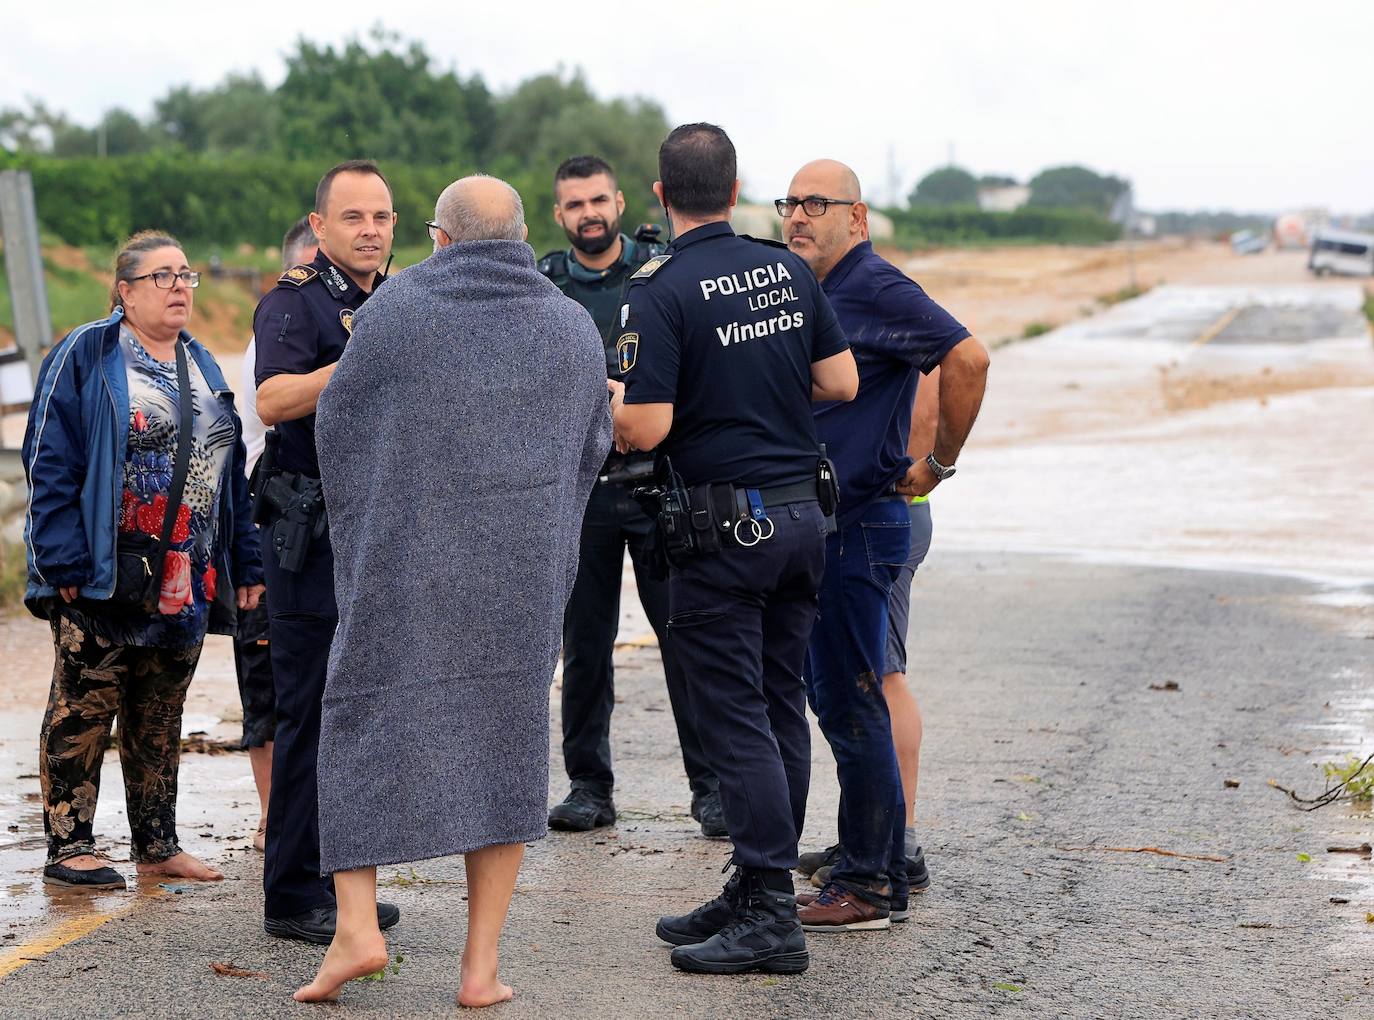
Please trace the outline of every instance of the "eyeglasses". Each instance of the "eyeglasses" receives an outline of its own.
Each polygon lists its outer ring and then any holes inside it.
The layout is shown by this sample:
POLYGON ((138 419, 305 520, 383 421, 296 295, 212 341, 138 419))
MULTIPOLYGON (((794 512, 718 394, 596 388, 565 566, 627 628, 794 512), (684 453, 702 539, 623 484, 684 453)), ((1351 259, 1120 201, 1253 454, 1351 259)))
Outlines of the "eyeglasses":
POLYGON ((775 207, 779 215, 785 218, 790 218, 799 204, 808 216, 817 217, 824 215, 829 205, 852 205, 857 204, 856 200, 841 200, 828 198, 820 196, 808 196, 801 199, 791 197, 775 200, 775 207))
POLYGON ((442 228, 434 221, 425 221, 429 236, 432 241, 437 239, 437 232, 442 228))
POLYGON ((178 273, 164 270, 132 277, 130 282, 151 278, 156 288, 169 290, 173 289, 178 281, 190 289, 195 289, 200 285, 201 273, 192 271, 182 271, 178 273))

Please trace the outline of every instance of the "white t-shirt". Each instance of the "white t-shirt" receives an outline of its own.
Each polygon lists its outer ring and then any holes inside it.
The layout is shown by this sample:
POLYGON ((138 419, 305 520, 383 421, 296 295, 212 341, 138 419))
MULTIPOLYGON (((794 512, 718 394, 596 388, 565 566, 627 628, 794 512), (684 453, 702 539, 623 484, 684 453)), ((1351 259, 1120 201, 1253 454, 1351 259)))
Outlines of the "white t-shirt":
POLYGON ((241 388, 239 393, 240 415, 242 421, 243 437, 247 453, 246 472, 250 477, 264 450, 266 427, 256 412, 256 384, 255 379, 256 349, 255 338, 250 338, 241 366, 241 388))

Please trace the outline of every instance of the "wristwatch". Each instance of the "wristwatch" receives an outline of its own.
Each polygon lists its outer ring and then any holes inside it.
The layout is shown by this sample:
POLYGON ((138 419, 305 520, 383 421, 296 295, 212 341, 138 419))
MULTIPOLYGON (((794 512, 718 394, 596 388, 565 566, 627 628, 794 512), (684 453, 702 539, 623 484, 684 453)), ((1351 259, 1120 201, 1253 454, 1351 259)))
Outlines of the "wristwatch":
POLYGON ((938 480, 943 481, 951 477, 955 474, 957 469, 954 465, 947 466, 940 464, 932 451, 925 459, 926 463, 938 480))

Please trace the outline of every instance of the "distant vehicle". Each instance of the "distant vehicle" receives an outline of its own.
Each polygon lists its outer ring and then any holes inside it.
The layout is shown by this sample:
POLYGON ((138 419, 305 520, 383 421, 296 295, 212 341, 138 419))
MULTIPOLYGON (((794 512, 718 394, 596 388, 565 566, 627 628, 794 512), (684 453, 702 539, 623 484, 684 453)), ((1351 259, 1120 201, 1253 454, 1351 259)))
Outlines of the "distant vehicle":
POLYGON ((1374 234, 1330 229, 1326 229, 1316 233, 1309 256, 1308 269, 1318 276, 1333 274, 1365 276, 1374 275, 1374 234))
POLYGON ((1310 227, 1313 218, 1306 214, 1290 212, 1278 217, 1273 228, 1274 239, 1277 247, 1282 250, 1301 249, 1308 247, 1311 234, 1310 227))
POLYGON ((1268 238, 1263 234, 1253 230, 1246 229, 1235 232, 1229 238, 1233 253, 1240 255, 1250 255, 1262 253, 1268 246, 1268 238))

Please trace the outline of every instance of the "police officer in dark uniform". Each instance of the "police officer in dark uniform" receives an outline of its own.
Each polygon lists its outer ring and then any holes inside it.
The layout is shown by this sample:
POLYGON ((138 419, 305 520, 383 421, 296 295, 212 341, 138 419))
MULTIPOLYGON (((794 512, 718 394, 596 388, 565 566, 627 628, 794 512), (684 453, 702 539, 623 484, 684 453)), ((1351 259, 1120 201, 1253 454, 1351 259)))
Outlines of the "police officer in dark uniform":
MULTIPOLYGON (((643 565, 653 523, 631 496, 631 489, 652 470, 652 455, 612 453, 589 500, 582 529, 579 568, 564 617, 562 711, 564 761, 572 792, 549 812, 549 825, 558 830, 585 831, 614 823, 616 817, 612 794, 614 784, 609 737, 614 698, 613 652, 618 627, 623 559, 627 543, 636 566, 636 582, 643 608, 658 638, 685 768, 692 792, 692 812, 707 837, 726 836, 716 777, 706 762, 687 702, 684 680, 674 658, 667 632, 668 596, 666 583, 650 576, 643 565)), ((622 378, 615 348, 628 278, 644 264, 664 252, 656 226, 642 226, 633 239, 618 231, 625 204, 610 164, 597 157, 583 155, 566 159, 554 174, 555 218, 568 237, 570 248, 548 254, 538 262, 540 271, 589 312, 605 341, 608 379, 622 378)))
POLYGON ((802 669, 824 568, 827 515, 834 513, 834 480, 818 451, 811 401, 853 399, 858 370, 833 312, 805 262, 778 243, 734 235, 728 220, 739 193, 734 147, 723 130, 707 123, 675 128, 659 150, 660 181, 654 185, 676 235, 668 250, 633 274, 617 350, 625 376, 623 388, 611 387, 618 446, 661 450, 658 537, 669 562, 670 639, 688 682, 689 695, 708 760, 717 773, 736 869, 721 896, 685 916, 661 918, 656 933, 675 946, 671 960, 680 969, 707 973, 800 972, 809 962, 788 872, 795 866, 809 783, 810 747, 802 669))
MULTIPOLYGON (((265 543, 264 568, 274 596, 270 605, 271 660, 275 686, 277 718, 264 871, 266 932, 275 936, 328 945, 333 937, 337 914, 332 879, 320 875, 316 763, 327 660, 337 618, 333 581, 333 562, 315 452, 314 415, 316 404, 351 333, 352 315, 384 278, 381 266, 389 260, 395 219, 389 186, 372 161, 350 161, 334 167, 319 182, 311 225, 320 243, 314 261, 289 268, 255 309, 257 410, 265 425, 275 426, 264 451, 255 506, 270 540, 265 543)), ((387 929, 400 918, 395 905, 378 904, 379 925, 387 929)))

